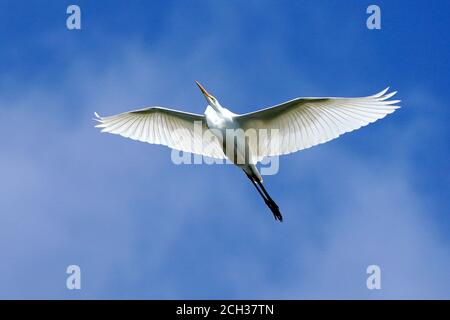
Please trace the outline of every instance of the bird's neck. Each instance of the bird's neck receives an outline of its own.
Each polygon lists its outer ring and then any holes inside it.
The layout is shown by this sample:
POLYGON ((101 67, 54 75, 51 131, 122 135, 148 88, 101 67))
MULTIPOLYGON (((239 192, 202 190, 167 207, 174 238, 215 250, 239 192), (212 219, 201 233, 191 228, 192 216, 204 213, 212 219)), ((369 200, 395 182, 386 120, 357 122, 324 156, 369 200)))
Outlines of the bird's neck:
POLYGON ((228 121, 232 119, 235 114, 223 107, 216 108, 212 107, 214 106, 208 105, 205 111, 205 115, 211 124, 218 124, 223 122, 224 121, 228 120, 228 121))
POLYGON ((212 108, 216 113, 221 114, 224 108, 221 106, 217 104, 218 105, 212 104, 207 105, 212 108))
POLYGON ((218 116, 225 117, 231 117, 236 114, 233 113, 229 110, 225 108, 220 105, 216 104, 218 105, 208 105, 216 112, 218 116))

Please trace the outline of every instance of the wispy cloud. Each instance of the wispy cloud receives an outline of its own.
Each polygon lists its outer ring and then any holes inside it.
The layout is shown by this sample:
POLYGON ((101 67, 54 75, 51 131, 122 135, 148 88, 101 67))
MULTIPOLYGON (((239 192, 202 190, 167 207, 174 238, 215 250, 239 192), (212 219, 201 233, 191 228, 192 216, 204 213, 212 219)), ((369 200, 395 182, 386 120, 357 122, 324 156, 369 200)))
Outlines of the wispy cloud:
MULTIPOLYGON (((423 116, 414 112, 433 96, 432 110, 443 110, 442 98, 423 86, 401 92, 404 108, 382 121, 330 143, 282 159, 279 174, 265 181, 282 208, 287 222, 277 225, 241 172, 229 166, 175 166, 170 161, 170 151, 165 147, 153 146, 99 133, 91 119, 94 111, 107 115, 152 104, 170 106, 199 113, 203 111, 203 101, 192 80, 203 80, 237 112, 280 101, 280 95, 307 94, 315 95, 336 89, 330 83, 336 76, 312 74, 310 63, 320 64, 311 54, 321 42, 305 45, 299 58, 291 55, 301 44, 287 45, 289 24, 277 17, 286 10, 275 6, 267 21, 273 26, 258 35, 248 17, 261 21, 260 13, 223 2, 219 10, 211 4, 204 8, 203 19, 193 23, 185 17, 199 18, 192 8, 174 7, 156 45, 147 42, 137 34, 129 39, 103 35, 117 47, 103 57, 95 50, 72 57, 66 50, 61 55, 67 62, 55 77, 29 82, 21 72, 4 75, 0 82, 9 92, 0 99, 2 150, 0 157, 0 213, 0 250, 3 256, 0 268, 0 297, 105 298, 448 298, 449 239, 443 235, 449 220, 439 223, 447 206, 440 193, 436 195, 425 188, 437 170, 423 168, 419 157, 424 146, 434 141, 442 147, 448 134, 442 121, 431 115, 423 116), (70 264, 80 264, 82 271, 82 292, 69 292, 65 287, 65 268, 70 264), (382 269, 382 291, 367 291, 365 270, 368 264, 378 264, 382 269)), ((357 84, 353 90, 365 95, 381 88, 357 84)), ((430 152, 431 157, 441 170, 446 166, 437 150, 430 152)), ((344 77, 360 84, 358 71, 349 72, 344 77)), ((320 20, 322 10, 316 9, 310 23, 320 20)), ((387 73, 370 83, 383 82, 387 73)), ((328 24, 316 28, 328 33, 328 24)), ((448 181, 448 173, 441 172, 443 181, 448 181)))

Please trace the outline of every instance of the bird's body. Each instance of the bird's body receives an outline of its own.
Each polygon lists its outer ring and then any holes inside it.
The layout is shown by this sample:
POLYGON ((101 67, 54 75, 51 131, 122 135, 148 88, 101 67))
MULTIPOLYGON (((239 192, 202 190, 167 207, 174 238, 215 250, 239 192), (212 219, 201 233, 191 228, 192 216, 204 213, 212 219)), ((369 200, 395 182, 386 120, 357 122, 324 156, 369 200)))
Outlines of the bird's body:
POLYGON ((221 143, 221 148, 224 154, 229 161, 242 169, 249 175, 262 182, 262 178, 255 165, 248 160, 253 157, 251 151, 248 147, 248 144, 245 143, 245 133, 239 122, 236 120, 239 115, 232 112, 224 107, 214 108, 208 105, 204 113, 205 117, 206 125, 221 143), (231 137, 234 133, 236 137, 232 143, 227 143, 226 139, 227 135, 231 137))
POLYGON ((396 92, 387 93, 387 89, 375 95, 361 98, 297 98, 272 107, 241 115, 236 114, 225 108, 197 82, 208 103, 204 116, 160 107, 151 107, 108 117, 101 117, 95 114, 103 132, 109 132, 133 139, 155 144, 164 144, 174 149, 219 159, 227 159, 244 171, 278 221, 282 221, 280 210, 268 193, 262 183, 262 177, 255 165, 266 156, 278 156, 302 150, 333 139, 346 132, 352 131, 384 117, 398 108, 395 104, 400 100, 389 100, 396 92), (205 139, 207 132, 209 138, 205 139))

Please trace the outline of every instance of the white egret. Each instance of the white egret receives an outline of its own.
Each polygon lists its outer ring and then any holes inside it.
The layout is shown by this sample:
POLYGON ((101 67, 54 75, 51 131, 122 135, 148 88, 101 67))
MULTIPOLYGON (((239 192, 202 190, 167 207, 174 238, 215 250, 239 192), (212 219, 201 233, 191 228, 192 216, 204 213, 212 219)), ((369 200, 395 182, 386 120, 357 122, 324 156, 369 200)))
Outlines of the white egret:
MULTIPOLYGON (((333 97, 323 98, 297 98, 266 109, 239 115, 223 107, 216 98, 208 92, 196 81, 208 104, 203 115, 185 112, 159 107, 150 107, 106 117, 102 117, 95 113, 96 119, 99 123, 96 127, 102 128, 102 131, 153 144, 162 144, 174 149, 219 159, 228 159, 244 171, 272 212, 276 220, 282 221, 281 212, 262 184, 262 178, 256 166, 264 157, 284 155, 324 143, 382 118, 395 111, 400 100, 388 100, 397 92, 388 92, 388 88, 374 95, 360 98, 337 98, 333 97), (266 130, 277 131, 272 135, 264 134, 255 139, 233 139, 231 144, 224 138, 229 130, 239 130, 244 133, 250 130, 262 131, 266 130), (217 139, 204 140, 204 133, 209 129, 217 139), (201 130, 195 130, 195 122, 201 122, 201 130)), ((241 133, 238 138, 247 137, 241 133)))

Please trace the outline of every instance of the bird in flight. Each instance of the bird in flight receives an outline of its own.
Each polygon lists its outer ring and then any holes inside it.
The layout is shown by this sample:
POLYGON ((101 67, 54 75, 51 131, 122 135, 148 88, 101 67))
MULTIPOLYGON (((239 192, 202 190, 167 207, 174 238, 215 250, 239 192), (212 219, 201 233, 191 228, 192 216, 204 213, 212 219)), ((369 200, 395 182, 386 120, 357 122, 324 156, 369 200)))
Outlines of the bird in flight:
POLYGON ((337 98, 333 97, 321 98, 310 97, 306 98, 297 98, 274 106, 245 114, 236 114, 221 105, 217 99, 206 91, 200 83, 196 82, 206 99, 207 105, 204 115, 191 113, 160 107, 150 107, 106 117, 102 117, 95 113, 96 119, 99 123, 96 127, 102 128, 101 132, 106 132, 148 143, 165 145, 172 149, 201 155, 212 158, 230 161, 243 170, 277 220, 281 222, 283 218, 278 206, 264 187, 262 177, 255 165, 266 157, 284 155, 308 148, 334 139, 345 133, 358 129, 386 116, 398 109, 400 100, 389 100, 397 92, 388 92, 389 88, 371 96, 356 98, 337 98), (209 133, 209 138, 205 139, 206 133, 209 133), (228 139, 231 133, 233 139, 228 139))

